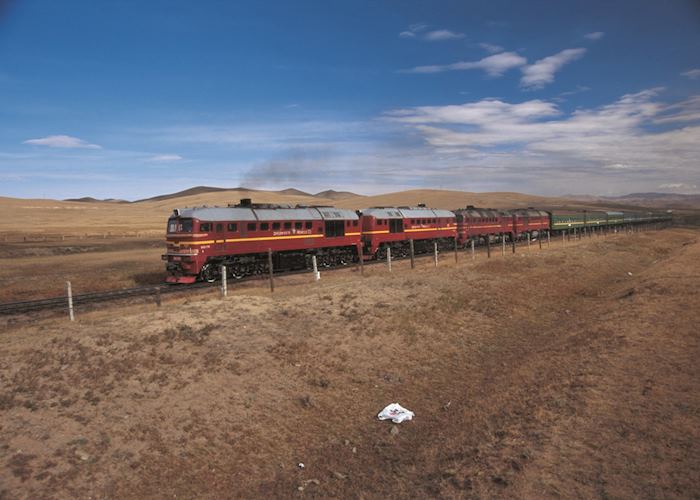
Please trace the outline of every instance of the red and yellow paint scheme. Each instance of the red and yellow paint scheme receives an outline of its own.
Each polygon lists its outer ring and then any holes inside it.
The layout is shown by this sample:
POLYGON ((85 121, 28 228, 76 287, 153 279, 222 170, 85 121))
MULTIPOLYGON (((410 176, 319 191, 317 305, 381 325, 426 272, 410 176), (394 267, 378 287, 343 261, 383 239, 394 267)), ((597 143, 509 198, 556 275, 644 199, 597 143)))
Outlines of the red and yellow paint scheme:
POLYGON ((487 237, 491 235, 501 235, 513 232, 513 217, 508 213, 494 209, 478 208, 470 205, 463 209, 455 210, 457 229, 457 237, 459 246, 466 246, 470 240, 476 240, 487 237))
POLYGON ((409 255, 410 249, 410 241, 413 240, 415 253, 422 253, 432 250, 433 243, 438 243, 440 247, 453 246, 456 233, 455 215, 451 211, 427 208, 423 205, 415 207, 375 207, 361 210, 361 219, 363 252, 365 259, 385 258, 387 248, 391 248, 394 256, 401 257, 409 255))
POLYGON ((320 267, 341 264, 356 260, 361 239, 358 215, 353 211, 331 207, 312 207, 251 204, 249 200, 243 200, 240 205, 225 207, 203 207, 176 209, 168 221, 167 236, 167 252, 161 257, 166 261, 167 283, 191 283, 198 280, 212 281, 220 277, 221 266, 226 266, 227 275, 236 278, 266 272, 268 268, 268 252, 272 251, 274 258, 273 267, 277 270, 301 269, 307 267, 312 256, 316 256, 320 267))
POLYGON ((511 234, 517 239, 523 234, 537 235, 544 231, 549 230, 549 213, 545 211, 537 210, 533 208, 517 209, 508 211, 512 216, 512 227, 511 234))

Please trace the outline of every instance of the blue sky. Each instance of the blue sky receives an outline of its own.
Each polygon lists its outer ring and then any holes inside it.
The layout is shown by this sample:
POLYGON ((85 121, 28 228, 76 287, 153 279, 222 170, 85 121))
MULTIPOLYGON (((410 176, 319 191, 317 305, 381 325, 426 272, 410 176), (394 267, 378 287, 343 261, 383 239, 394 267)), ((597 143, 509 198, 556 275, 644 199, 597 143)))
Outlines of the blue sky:
POLYGON ((135 199, 200 185, 270 189, 295 187, 306 190, 348 189, 367 194, 422 187, 482 191, 517 191, 552 195, 568 193, 621 194, 637 191, 700 192, 700 3, 693 1, 455 1, 349 2, 21 1, 0 1, 0 196, 61 198, 83 196, 135 199))

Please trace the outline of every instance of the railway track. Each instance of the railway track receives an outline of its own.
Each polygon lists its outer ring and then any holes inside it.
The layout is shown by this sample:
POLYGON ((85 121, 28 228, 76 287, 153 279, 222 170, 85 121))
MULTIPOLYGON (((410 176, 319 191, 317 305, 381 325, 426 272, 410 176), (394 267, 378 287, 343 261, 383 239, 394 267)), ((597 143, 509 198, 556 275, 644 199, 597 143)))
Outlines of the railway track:
MULTIPOLYGON (((81 294, 73 294, 73 302, 74 306, 79 305, 92 304, 136 297, 154 296, 159 294, 165 294, 186 291, 182 288, 159 285, 154 285, 114 290, 103 292, 96 292, 81 294)), ((50 298, 6 303, 0 303, 0 315, 8 315, 47 310, 63 309, 68 307, 67 296, 50 298)), ((204 283, 198 283, 188 287, 189 290, 198 289, 216 286, 216 284, 204 283)))

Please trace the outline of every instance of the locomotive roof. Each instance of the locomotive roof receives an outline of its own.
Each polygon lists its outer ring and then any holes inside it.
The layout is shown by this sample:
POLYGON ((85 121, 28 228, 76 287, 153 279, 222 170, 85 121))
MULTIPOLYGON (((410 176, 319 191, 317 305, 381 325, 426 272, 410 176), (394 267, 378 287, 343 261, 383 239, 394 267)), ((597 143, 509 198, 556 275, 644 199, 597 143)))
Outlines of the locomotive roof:
POLYGON ((357 220, 358 216, 354 211, 332 207, 307 207, 285 208, 252 208, 230 207, 196 207, 190 208, 178 209, 180 217, 189 218, 194 218, 205 221, 229 221, 304 220, 357 220))
POLYGON ((468 207, 464 209, 459 209, 454 212, 471 217, 498 217, 504 215, 504 213, 496 209, 484 208, 468 207))
POLYGON ((510 210, 510 213, 518 215, 537 216, 549 216, 548 212, 532 208, 528 208, 526 209, 516 209, 510 210))
POLYGON ((447 217, 452 218, 454 217, 454 213, 450 211, 437 209, 432 209, 424 207, 373 207, 361 211, 364 216, 370 216, 383 219, 427 218, 438 217, 447 217))

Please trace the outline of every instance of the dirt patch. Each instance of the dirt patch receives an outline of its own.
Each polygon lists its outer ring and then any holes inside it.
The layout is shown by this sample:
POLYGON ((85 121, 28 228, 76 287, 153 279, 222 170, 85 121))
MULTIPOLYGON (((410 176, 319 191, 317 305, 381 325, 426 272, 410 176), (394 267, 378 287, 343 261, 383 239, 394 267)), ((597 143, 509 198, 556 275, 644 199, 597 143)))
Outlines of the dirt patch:
POLYGON ((229 298, 166 305, 159 310, 83 315, 74 325, 54 321, 5 332, 0 352, 0 484, 6 496, 199 497, 255 496, 418 497, 688 497, 699 496, 700 374, 696 360, 700 352, 697 231, 674 230, 586 240, 571 246, 477 260, 444 258, 436 271, 428 261, 411 271, 408 262, 397 262, 391 275, 384 266, 366 266, 364 278, 355 272, 325 273, 320 283, 309 283, 308 275, 279 280, 275 295, 258 286, 235 289, 229 298), (415 420, 397 427, 374 418, 380 409, 394 400, 416 412, 415 420))

